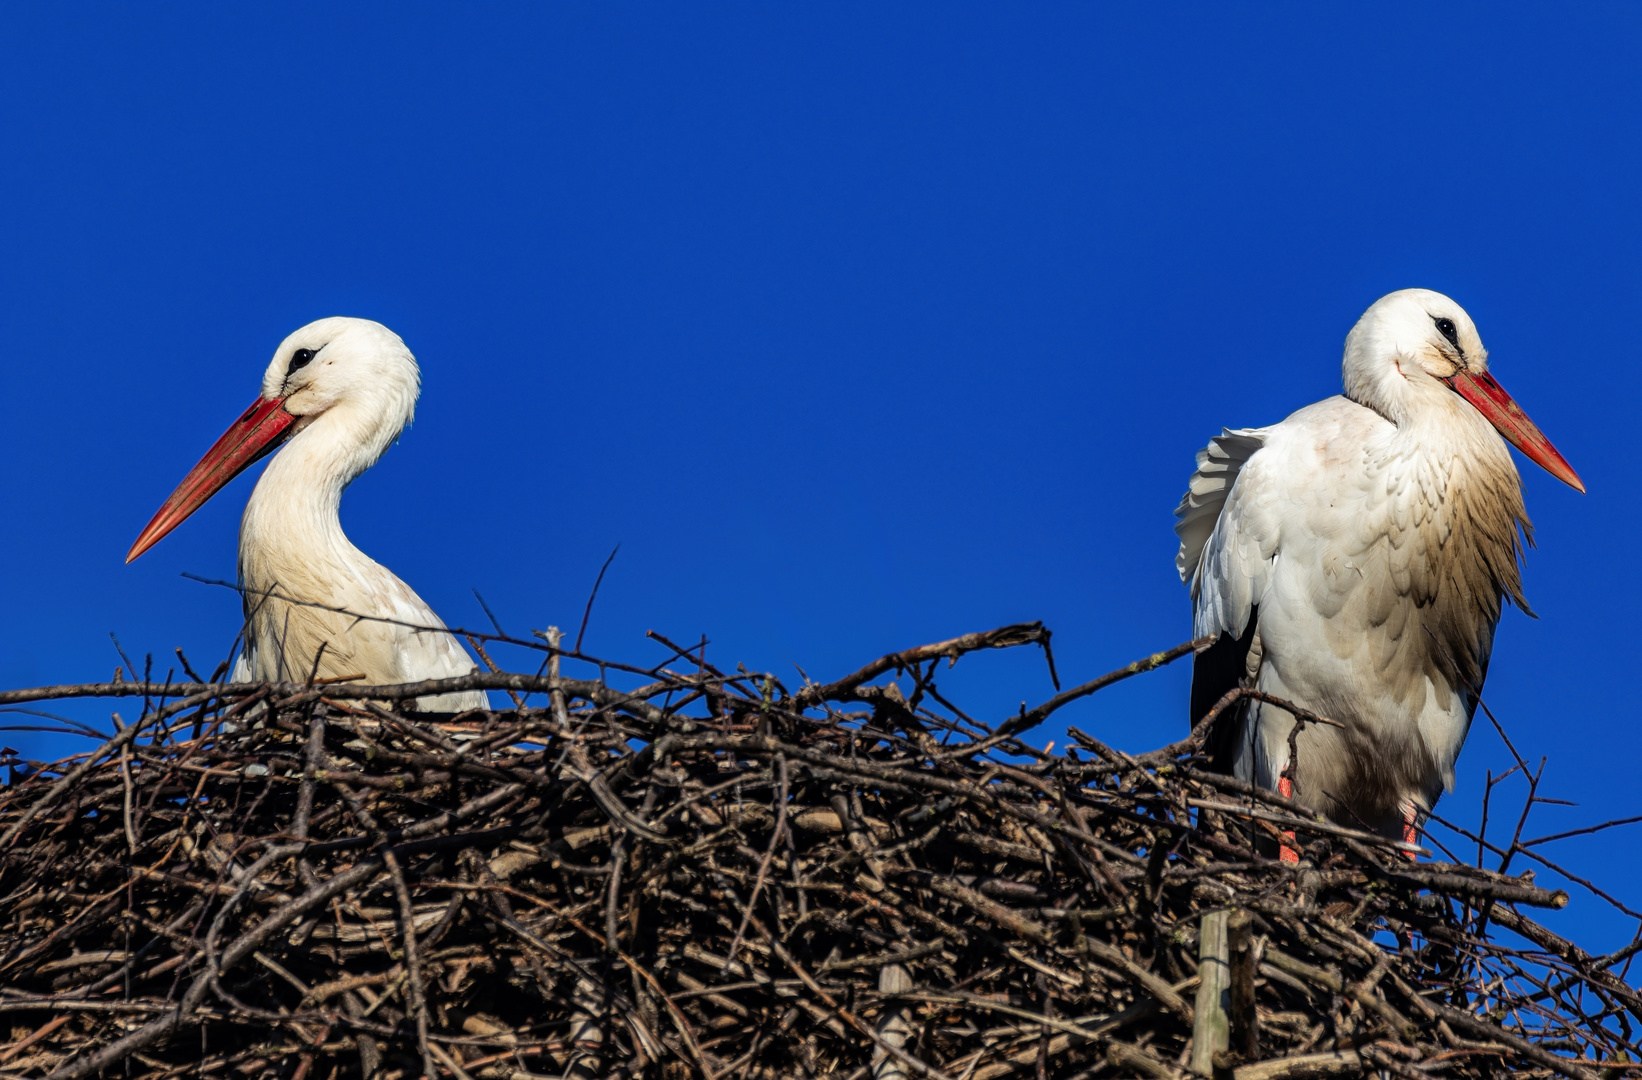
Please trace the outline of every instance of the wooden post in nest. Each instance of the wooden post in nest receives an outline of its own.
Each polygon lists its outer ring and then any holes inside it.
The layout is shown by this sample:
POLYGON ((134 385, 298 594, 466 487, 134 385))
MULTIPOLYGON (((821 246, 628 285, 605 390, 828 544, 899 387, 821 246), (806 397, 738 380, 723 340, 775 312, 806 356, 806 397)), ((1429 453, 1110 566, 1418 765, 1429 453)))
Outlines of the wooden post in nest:
MULTIPOLYGON (((886 1043, 903 1050, 916 1038, 916 1029, 908 1018, 906 1008, 888 1008, 878 1028, 879 1035, 886 1043)), ((898 994, 912 990, 914 985, 910 972, 901 964, 889 964, 880 969, 879 988, 881 993, 898 994)), ((910 1075, 906 1065, 880 1048, 873 1051, 873 1080, 909 1080, 910 1075)))
POLYGON ((1195 1004, 1193 1037, 1190 1060, 1190 1068, 1199 1075, 1213 1076, 1215 1052, 1228 1049, 1230 1037, 1228 1009, 1228 993, 1230 985, 1229 947, 1227 930, 1229 911, 1217 910, 1204 913, 1200 921, 1199 946, 1199 985, 1195 1004))
POLYGON ((1201 919, 1199 950, 1200 983, 1194 1013, 1194 1031, 1190 1063, 1192 1070, 1208 1076, 1228 1076, 1236 1065, 1258 1060, 1259 1044, 1254 982, 1256 961, 1252 937, 1252 914, 1246 910, 1206 912, 1201 919))
POLYGON ((1230 1049, 1239 1056, 1241 1064, 1259 1060, 1259 1032, 1255 999, 1256 960, 1252 931, 1253 916, 1249 911, 1240 909, 1230 913, 1226 925, 1230 983, 1229 989, 1230 1049))

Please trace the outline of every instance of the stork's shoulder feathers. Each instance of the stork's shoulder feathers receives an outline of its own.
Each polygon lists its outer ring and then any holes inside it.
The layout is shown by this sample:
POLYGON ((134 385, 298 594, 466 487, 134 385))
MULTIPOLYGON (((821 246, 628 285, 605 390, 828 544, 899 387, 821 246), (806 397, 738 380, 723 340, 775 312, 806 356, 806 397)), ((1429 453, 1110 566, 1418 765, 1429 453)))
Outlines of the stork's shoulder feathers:
POLYGON ((1251 456, 1263 446, 1265 429, 1226 429, 1196 455, 1196 469, 1189 480, 1187 490, 1175 511, 1177 522, 1175 530, 1181 541, 1175 564, 1182 581, 1191 584, 1201 558, 1241 470, 1251 456))
POLYGON ((1285 519, 1292 512, 1293 486, 1309 484, 1322 467, 1318 454, 1341 426, 1362 421, 1353 413, 1367 411, 1339 396, 1304 408, 1280 423, 1262 428, 1226 429, 1196 456, 1197 467, 1175 512, 1180 545, 1175 563, 1183 581, 1190 586, 1194 607, 1194 632, 1200 636, 1227 632, 1241 638, 1251 613, 1269 586, 1271 570, 1279 550, 1285 519))
MULTIPOLYGON (((383 607, 398 624, 394 647, 397 664, 407 679, 442 678, 462 676, 477 670, 472 660, 434 612, 411 588, 390 573, 380 587, 383 607)), ((422 708, 432 711, 458 711, 489 706, 484 691, 467 691, 419 699, 422 708)))
MULTIPOLYGON (((375 626, 359 626, 344 643, 344 647, 376 640, 377 666, 385 661, 394 680, 407 682, 463 676, 477 670, 473 661, 431 607, 413 589, 386 568, 360 553, 346 565, 351 582, 346 592, 362 605, 375 626)), ((466 691, 417 699, 423 710, 444 712, 489 707, 484 691, 466 691)), ((341 581, 340 571, 332 576, 341 581)))
MULTIPOLYGON (((1181 545, 1175 562, 1183 580, 1191 587, 1196 635, 1228 633, 1241 638, 1252 611, 1272 585, 1274 568, 1286 544, 1320 542, 1325 548, 1350 547, 1379 533, 1379 523, 1363 519, 1374 481, 1363 468, 1362 450, 1396 430, 1380 416, 1340 395, 1303 408, 1276 424, 1261 428, 1227 430, 1196 456, 1198 465, 1176 514, 1181 545)), ((1335 605, 1332 597, 1315 598, 1324 609, 1335 605)))
POLYGON ((1197 465, 1176 514, 1181 545, 1175 562, 1183 580, 1190 586, 1194 608, 1194 633, 1199 636, 1228 632, 1239 639, 1269 582, 1269 571, 1280 531, 1277 508, 1270 503, 1271 486, 1250 481, 1261 470, 1254 464, 1264 453, 1272 428, 1238 429, 1226 429, 1197 455, 1197 465))

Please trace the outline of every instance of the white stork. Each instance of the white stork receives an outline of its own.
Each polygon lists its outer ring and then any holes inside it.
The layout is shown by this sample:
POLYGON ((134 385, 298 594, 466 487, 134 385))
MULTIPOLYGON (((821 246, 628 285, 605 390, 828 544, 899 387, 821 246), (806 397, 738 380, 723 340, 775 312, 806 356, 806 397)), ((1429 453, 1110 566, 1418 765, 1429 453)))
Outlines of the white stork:
MULTIPOLYGON (((1584 492, 1576 472, 1488 373, 1487 353, 1469 316, 1450 297, 1412 288, 1388 294, 1368 309, 1345 339, 1343 394, 1311 405, 1268 427, 1224 431, 1203 450, 1179 508, 1177 568, 1192 593, 1195 635, 1219 638, 1195 660, 1191 704, 1194 728, 1228 690, 1241 686, 1269 692, 1344 726, 1303 725, 1296 741, 1298 795, 1339 822, 1415 843, 1420 823, 1455 780, 1455 764, 1486 676, 1495 628, 1507 598, 1526 612, 1518 561, 1532 534, 1517 471, 1501 435, 1557 478, 1584 492)), ((1209 732, 1208 747, 1217 768, 1270 789, 1294 795, 1288 771, 1291 713, 1247 698, 1209 732)))
MULTIPOLYGON (((463 675, 475 670, 472 660, 425 602, 401 580, 357 549, 340 528, 339 507, 344 488, 373 464, 413 417, 420 384, 419 366, 400 338, 381 324, 362 319, 335 317, 315 321, 283 340, 264 375, 261 395, 191 470, 130 547, 128 563, 149 549, 243 470, 283 446, 255 486, 241 521, 238 563, 245 613, 244 646, 231 676, 233 680, 302 680, 360 674, 368 683, 387 684, 463 675)), ((419 698, 422 710, 453 711, 488 707, 482 690, 419 698)))

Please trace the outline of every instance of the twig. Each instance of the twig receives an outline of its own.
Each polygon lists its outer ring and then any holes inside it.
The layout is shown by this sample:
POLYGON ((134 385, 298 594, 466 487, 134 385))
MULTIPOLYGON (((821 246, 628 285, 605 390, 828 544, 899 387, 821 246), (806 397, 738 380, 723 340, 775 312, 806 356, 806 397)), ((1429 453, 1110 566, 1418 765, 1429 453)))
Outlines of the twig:
POLYGON ((574 647, 576 653, 580 653, 594 603, 606 572, 613 561, 621 545, 617 543, 612 549, 602 565, 597 575, 586 604, 574 647))

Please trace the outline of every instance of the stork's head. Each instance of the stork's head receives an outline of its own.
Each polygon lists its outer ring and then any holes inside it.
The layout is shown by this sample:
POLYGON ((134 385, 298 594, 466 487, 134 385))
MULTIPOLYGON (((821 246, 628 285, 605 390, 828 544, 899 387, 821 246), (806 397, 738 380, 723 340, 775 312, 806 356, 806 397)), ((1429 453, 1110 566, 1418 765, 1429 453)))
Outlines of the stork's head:
POLYGON ((326 412, 339 407, 390 429, 387 442, 412 420, 420 382, 419 369, 413 356, 400 337, 378 322, 358 318, 332 317, 315 321, 290 334, 276 350, 263 378, 262 400, 281 402, 282 410, 296 418, 293 429, 299 430, 326 412))
POLYGON ((1343 372, 1345 395, 1399 424, 1451 415, 1455 394, 1476 409, 1503 437, 1552 474, 1583 493, 1584 485, 1566 460, 1488 372, 1488 354, 1469 315, 1451 297, 1426 289, 1405 289, 1383 296, 1363 314, 1346 339, 1343 372))
POLYGON ((133 544, 126 559, 128 563, 155 544, 240 473, 304 431, 312 431, 301 439, 335 461, 333 472, 343 485, 371 465, 413 417, 421 377, 414 357, 398 336, 380 323, 358 318, 332 317, 312 322, 288 336, 278 347, 264 375, 262 393, 185 477, 133 544))

